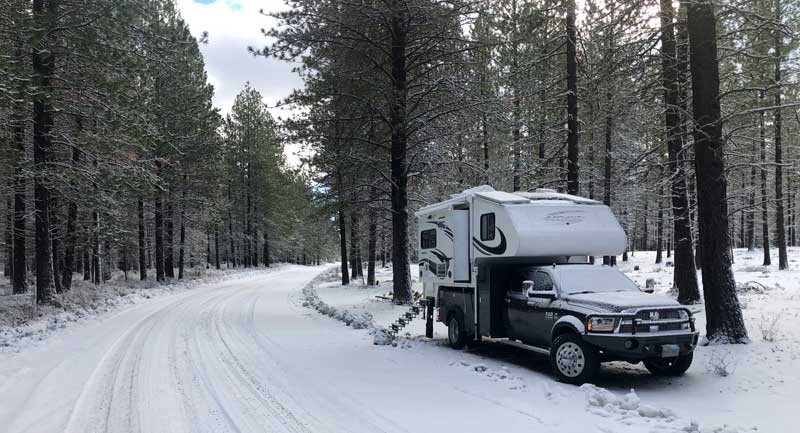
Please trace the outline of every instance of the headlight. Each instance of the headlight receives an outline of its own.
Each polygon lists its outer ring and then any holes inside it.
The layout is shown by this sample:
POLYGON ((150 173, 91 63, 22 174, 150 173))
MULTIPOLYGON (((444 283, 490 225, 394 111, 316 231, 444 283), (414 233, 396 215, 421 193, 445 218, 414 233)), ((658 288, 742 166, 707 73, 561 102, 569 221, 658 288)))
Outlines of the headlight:
POLYGON ((614 330, 615 326, 615 319, 608 317, 594 317, 589 320, 587 326, 588 331, 597 332, 610 332, 614 330))
POLYGON ((689 314, 687 311, 683 310, 679 310, 680 319, 683 320, 688 320, 689 318, 689 314))

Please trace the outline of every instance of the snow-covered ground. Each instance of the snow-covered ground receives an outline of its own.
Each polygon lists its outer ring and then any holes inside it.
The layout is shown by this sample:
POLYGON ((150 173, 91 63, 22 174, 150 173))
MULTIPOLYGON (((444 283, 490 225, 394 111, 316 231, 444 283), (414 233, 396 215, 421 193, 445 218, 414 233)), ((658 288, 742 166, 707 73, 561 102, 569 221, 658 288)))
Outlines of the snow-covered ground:
MULTIPOLYGON (((796 432, 800 414, 795 408, 800 397, 800 328, 794 326, 800 317, 800 249, 789 250, 790 270, 777 271, 777 266, 762 268, 763 252, 736 250, 734 269, 737 282, 753 288, 739 295, 752 343, 748 345, 698 347, 693 365, 683 378, 662 378, 651 376, 643 366, 624 363, 604 364, 594 386, 576 387, 557 383, 551 373, 547 357, 495 342, 485 342, 477 348, 457 353, 446 346, 446 328, 441 324, 435 324, 435 337, 432 342, 424 338, 424 320, 415 320, 403 330, 397 344, 404 356, 420 355, 413 367, 462 374, 436 386, 453 386, 506 407, 535 413, 544 424, 578 432, 580 426, 591 426, 600 432, 645 431, 737 431, 796 432)), ((316 286, 316 293, 326 304, 338 310, 371 315, 376 327, 387 326, 407 310, 378 297, 387 295, 390 289, 391 270, 381 270, 377 279, 387 282, 376 288, 363 288, 357 284, 341 288, 335 281, 316 286)), ((664 258, 664 264, 655 265, 655 252, 638 252, 626 263, 620 262, 620 268, 642 287, 650 277, 656 281, 656 293, 668 294, 672 279, 671 258, 664 258)), ((703 305, 695 305, 697 324, 701 332, 706 328, 703 305)), ((362 339, 368 343, 373 336, 363 331, 362 339)))
MULTIPOLYGON (((258 270, 197 268, 187 268, 185 278, 165 284, 160 284, 154 280, 152 274, 148 280, 140 281, 137 274, 129 273, 129 279, 125 279, 123 272, 115 272, 110 280, 101 285, 97 286, 76 276, 70 291, 57 295, 52 305, 35 306, 34 295, 32 289, 24 294, 13 295, 8 280, 0 278, 0 352, 18 351, 46 340, 50 335, 75 323, 96 319, 123 308, 154 298, 231 278, 236 275, 262 272, 258 270)), ((271 271, 284 265, 277 263, 271 271)))
MULTIPOLYGON (((733 347, 700 347, 695 363, 686 376, 678 379, 655 379, 638 366, 613 365, 604 367, 596 385, 576 387, 555 382, 545 357, 498 343, 488 343, 462 353, 446 347, 443 325, 437 323, 434 341, 423 338, 424 322, 416 318, 403 331, 396 347, 374 345, 374 326, 387 326, 408 309, 376 297, 389 294, 390 273, 382 269, 379 288, 345 287, 318 278, 312 286, 306 285, 331 267, 285 266, 276 270, 231 276, 226 280, 149 299, 52 332, 45 341, 0 354, 0 431, 5 432, 408 432, 449 431, 478 432, 749 432, 795 432, 800 416, 793 404, 800 394, 797 330, 791 328, 800 310, 800 270, 795 262, 789 272, 769 271, 766 277, 758 270, 742 268, 759 263, 760 253, 736 252, 738 281, 756 280, 768 287, 767 293, 742 295, 753 344, 733 347), (774 316, 781 311, 782 325, 773 343, 760 340, 761 314, 774 316), (369 319, 370 326, 358 330, 342 322, 356 316, 369 319), (322 315, 308 301, 313 294, 336 314, 322 315), (729 376, 719 376, 713 367, 728 362, 729 376)), ((624 269, 639 265, 642 271, 629 273, 637 282, 656 277, 658 290, 667 291, 671 268, 656 271, 651 254, 638 253, 624 269)))

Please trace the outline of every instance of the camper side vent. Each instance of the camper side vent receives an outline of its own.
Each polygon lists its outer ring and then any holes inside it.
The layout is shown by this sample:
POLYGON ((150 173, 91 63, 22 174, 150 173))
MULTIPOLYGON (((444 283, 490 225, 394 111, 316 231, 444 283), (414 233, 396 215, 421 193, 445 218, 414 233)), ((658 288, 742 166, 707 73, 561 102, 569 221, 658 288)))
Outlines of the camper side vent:
POLYGON ((436 274, 438 278, 445 278, 447 273, 447 265, 444 263, 440 263, 436 264, 436 274))

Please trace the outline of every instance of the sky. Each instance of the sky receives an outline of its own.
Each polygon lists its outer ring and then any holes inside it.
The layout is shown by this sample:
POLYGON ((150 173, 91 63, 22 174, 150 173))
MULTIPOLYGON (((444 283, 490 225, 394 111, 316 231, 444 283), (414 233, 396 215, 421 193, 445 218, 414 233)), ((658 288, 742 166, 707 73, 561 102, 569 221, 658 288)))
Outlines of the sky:
MULTIPOLYGON (((291 93, 294 88, 301 88, 303 84, 299 77, 291 71, 293 65, 270 58, 255 57, 248 52, 248 46, 262 48, 270 42, 261 34, 262 29, 268 29, 276 22, 272 18, 262 15, 259 10, 269 13, 287 9, 283 0, 177 0, 178 7, 182 16, 189 25, 193 34, 198 38, 204 31, 208 33, 208 43, 199 46, 204 57, 210 83, 215 87, 214 105, 220 109, 224 115, 229 112, 236 96, 244 87, 247 81, 262 94, 265 103, 272 107, 291 93)), ((285 108, 271 108, 271 112, 274 117, 286 117, 291 113, 285 108)), ((287 156, 290 163, 297 163, 296 150, 295 146, 287 146, 287 156)))

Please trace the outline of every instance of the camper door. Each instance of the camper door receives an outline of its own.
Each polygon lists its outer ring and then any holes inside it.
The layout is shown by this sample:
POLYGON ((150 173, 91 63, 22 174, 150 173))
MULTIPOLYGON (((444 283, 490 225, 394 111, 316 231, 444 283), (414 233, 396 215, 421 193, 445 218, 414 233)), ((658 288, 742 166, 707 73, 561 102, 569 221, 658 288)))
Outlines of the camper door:
POLYGON ((454 282, 459 283, 466 283, 470 282, 470 237, 469 210, 452 210, 447 217, 447 225, 451 228, 453 235, 452 277, 454 282))

